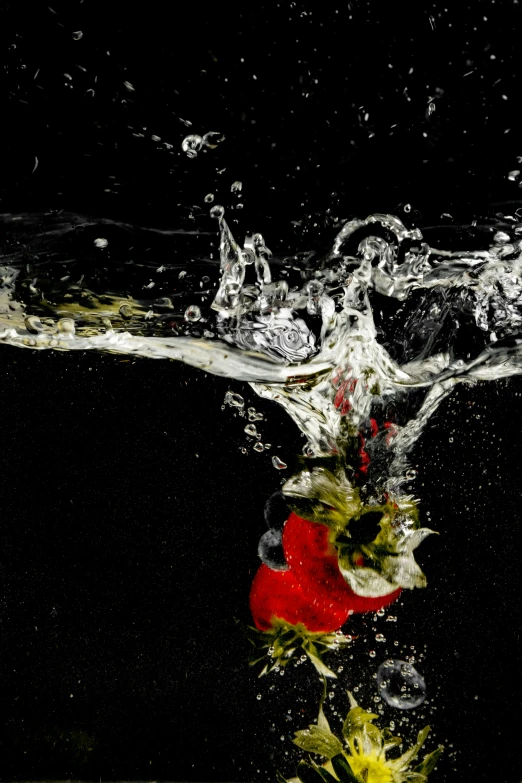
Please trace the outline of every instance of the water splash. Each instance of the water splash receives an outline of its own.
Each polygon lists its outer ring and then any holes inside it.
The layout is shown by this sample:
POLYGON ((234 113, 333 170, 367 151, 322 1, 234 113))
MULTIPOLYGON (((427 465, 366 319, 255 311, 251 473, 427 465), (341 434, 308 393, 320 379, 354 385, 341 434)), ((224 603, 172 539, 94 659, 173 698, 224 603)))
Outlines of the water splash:
MULTIPOLYGON (((294 511, 331 526, 343 575, 356 594, 372 596, 400 587, 421 586, 426 582, 413 557, 413 550, 430 531, 419 527, 415 500, 404 489, 414 476, 407 457, 430 417, 457 383, 498 379, 522 371, 522 227, 515 224, 483 239, 478 228, 470 237, 478 249, 444 250, 428 245, 418 229, 408 229, 396 216, 379 214, 346 222, 324 255, 310 254, 274 259, 261 234, 254 234, 240 247, 226 222, 224 208, 216 204, 210 211, 219 224, 219 264, 201 254, 189 275, 184 255, 170 263, 146 255, 143 236, 123 224, 64 215, 45 220, 43 216, 3 216, 5 235, 0 272, 0 342, 37 350, 94 350, 178 360, 220 376, 248 382, 258 395, 281 405, 306 437, 301 469, 282 488, 294 511), (134 242, 121 259, 110 256, 114 230, 127 232, 134 242), (78 234, 96 232, 88 247, 78 234)), ((179 239, 205 236, 200 232, 176 232, 179 239)))

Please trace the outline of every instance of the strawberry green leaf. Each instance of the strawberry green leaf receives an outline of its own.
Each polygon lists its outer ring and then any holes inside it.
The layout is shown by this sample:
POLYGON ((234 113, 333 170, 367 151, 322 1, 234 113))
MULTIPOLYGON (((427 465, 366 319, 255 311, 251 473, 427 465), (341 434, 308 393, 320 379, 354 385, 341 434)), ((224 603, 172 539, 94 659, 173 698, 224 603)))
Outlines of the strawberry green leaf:
POLYGON ((347 759, 343 754, 339 754, 331 759, 332 766, 336 774, 339 779, 340 783, 360 783, 359 779, 355 776, 347 759))
POLYGON ((343 746, 337 737, 329 731, 316 725, 311 725, 308 729, 296 732, 293 742, 303 750, 321 755, 329 759, 343 752, 343 746))

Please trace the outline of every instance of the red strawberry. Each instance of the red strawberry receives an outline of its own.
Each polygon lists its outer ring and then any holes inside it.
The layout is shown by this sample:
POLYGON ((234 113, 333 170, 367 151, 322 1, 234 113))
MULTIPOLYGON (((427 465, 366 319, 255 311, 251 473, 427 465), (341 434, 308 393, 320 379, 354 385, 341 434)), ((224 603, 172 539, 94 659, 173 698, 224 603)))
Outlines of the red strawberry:
POLYGON ((305 590, 313 592, 317 596, 328 596, 330 600, 356 613, 376 611, 393 602, 401 592, 400 588, 386 595, 378 597, 357 596, 348 585, 339 570, 337 551, 329 541, 329 531, 328 526, 305 520, 291 512, 283 530, 283 546, 286 561, 291 571, 305 590))
POLYGON ((278 618, 294 625, 301 622, 310 632, 330 632, 339 629, 347 620, 349 607, 338 603, 322 593, 315 592, 300 585, 292 571, 276 571, 263 564, 257 572, 252 585, 250 596, 250 606, 255 625, 259 630, 266 631, 273 627, 273 619, 278 618))

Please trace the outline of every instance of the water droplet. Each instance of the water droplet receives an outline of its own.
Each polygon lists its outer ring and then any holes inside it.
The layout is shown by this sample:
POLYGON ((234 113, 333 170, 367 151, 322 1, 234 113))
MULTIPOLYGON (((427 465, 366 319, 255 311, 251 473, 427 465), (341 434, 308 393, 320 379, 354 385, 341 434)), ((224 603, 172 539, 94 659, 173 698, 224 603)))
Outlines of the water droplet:
POLYGON ((196 134, 191 134, 184 138, 182 145, 182 150, 186 153, 187 157, 192 158, 196 158, 199 150, 201 149, 203 142, 203 138, 196 134))
POLYGON ((58 331, 63 334, 71 335, 75 335, 75 321, 71 318, 63 318, 58 321, 57 326, 58 331))
POLYGON ((506 232, 500 231, 496 232, 493 238, 494 243, 502 245, 506 244, 510 241, 510 237, 509 236, 506 232))
POLYGON ((428 115, 431 115, 435 112, 436 108, 435 103, 431 102, 430 102, 428 106, 428 115))
POLYGON ((210 149, 214 149, 221 143, 225 140, 225 136, 222 133, 214 131, 210 131, 205 134, 202 139, 202 143, 210 149))
POLYGON ((201 312, 200 308, 196 305, 190 305, 185 311, 184 315, 185 321, 193 323, 199 321, 201 318, 201 312))
POLYGON ((275 454, 272 458, 272 464, 275 468, 279 470, 283 470, 287 468, 287 464, 283 461, 276 455, 275 454))
POLYGON ((261 700, 262 698, 262 694, 257 694, 257 700, 261 700))
POLYGON ((265 451, 264 450, 264 446, 262 443, 258 442, 253 446, 254 451, 259 452, 265 451))
POLYGON ((96 238, 94 241, 94 245, 98 248, 104 248, 108 246, 108 240, 105 238, 96 238))
POLYGON ((210 209, 210 216, 213 218, 217 219, 221 219, 223 217, 224 213, 224 207, 220 205, 216 205, 210 209))
POLYGON ((405 204, 403 208, 404 212, 408 213, 411 212, 411 204, 407 203, 409 204, 405 204))
POLYGON ((83 32, 79 30, 78 31, 74 31, 72 34, 73 40, 78 41, 76 40, 80 40, 83 36, 83 32))
POLYGON ((41 322, 39 317, 33 315, 25 318, 25 326, 28 331, 34 334, 44 331, 44 326, 41 322))
POLYGON ((124 83, 123 83, 125 87, 129 92, 134 92, 135 90, 135 86, 134 88, 133 84, 128 81, 124 81, 124 83))
POLYGON ((372 650, 369 652, 369 656, 373 658, 374 657, 376 656, 376 651, 372 650))
POLYGON ((261 536, 258 546, 258 555, 262 562, 274 570, 288 570, 282 546, 282 529, 271 528, 261 536))
POLYGON ((513 170, 508 173, 507 178, 512 181, 516 181, 519 177, 521 172, 519 171, 521 170, 513 170))
POLYGON ((375 640, 378 642, 385 642, 386 640, 383 634, 376 634, 375 640))
POLYGON ((225 395, 224 402, 232 407, 240 408, 244 408, 244 400, 242 396, 236 393, 229 391, 227 391, 225 395))
POLYGON ((377 673, 377 681, 379 692, 388 704, 399 709, 411 709, 417 707, 424 701, 426 694, 426 684, 424 679, 411 664, 404 661, 389 659, 379 666, 377 673))
POLYGON ((258 434, 257 430, 254 424, 249 424, 245 426, 244 431, 246 434, 252 437, 256 437, 258 434))
POLYGON ((234 181, 231 186, 231 192, 234 193, 240 192, 242 189, 242 182, 240 181, 234 181))
POLYGON ((212 193, 207 193, 209 194, 205 195, 204 200, 205 203, 212 203, 214 200, 214 194, 212 193))
POLYGON ((417 470, 413 469, 408 469, 405 473, 405 475, 406 479, 411 480, 412 480, 416 477, 417 473, 417 470))

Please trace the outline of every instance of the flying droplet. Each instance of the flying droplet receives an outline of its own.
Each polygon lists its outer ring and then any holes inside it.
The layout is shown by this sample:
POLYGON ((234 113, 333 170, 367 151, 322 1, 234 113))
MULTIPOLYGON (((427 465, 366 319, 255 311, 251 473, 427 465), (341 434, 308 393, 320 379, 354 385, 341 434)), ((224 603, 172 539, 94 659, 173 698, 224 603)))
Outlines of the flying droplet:
POLYGON ((412 709, 420 705, 426 697, 426 684, 424 679, 409 662, 399 660, 389 659, 379 666, 377 673, 377 680, 378 692, 390 706, 400 709, 412 709))
POLYGON ((238 394, 231 391, 227 391, 224 399, 224 403, 232 407, 241 408, 241 410, 244 406, 244 400, 242 396, 238 394))
POLYGON ((283 461, 276 455, 275 454, 272 458, 272 463, 274 467, 275 468, 279 470, 283 470, 287 468, 287 464, 283 461))
POLYGON ((196 322, 200 320, 202 315, 199 306, 195 305, 190 305, 185 311, 184 316, 185 320, 192 323, 196 322))

